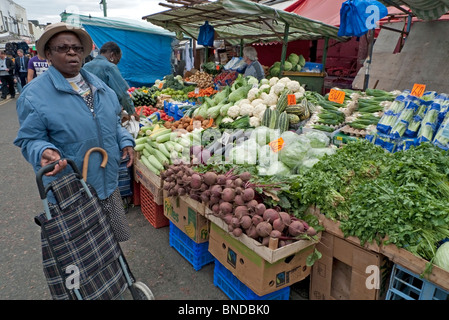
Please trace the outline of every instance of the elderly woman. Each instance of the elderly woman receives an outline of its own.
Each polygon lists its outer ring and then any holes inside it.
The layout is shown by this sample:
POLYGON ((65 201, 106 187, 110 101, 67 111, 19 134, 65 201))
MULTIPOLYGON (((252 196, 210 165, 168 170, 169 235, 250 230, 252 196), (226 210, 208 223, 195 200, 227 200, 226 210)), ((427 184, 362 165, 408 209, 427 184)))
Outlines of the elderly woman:
MULTIPOLYGON (((121 107, 115 92, 96 76, 81 69, 83 60, 91 51, 92 41, 88 33, 79 28, 61 22, 47 26, 37 45, 38 54, 47 59, 50 65, 48 70, 25 86, 17 102, 17 110, 20 127, 14 144, 20 148, 25 159, 30 162, 36 172, 42 167, 57 161, 53 171, 47 173, 43 180, 45 185, 67 173, 71 172, 63 158, 71 158, 80 169, 83 165, 84 156, 92 147, 102 147, 108 154, 108 161, 105 168, 100 168, 102 157, 100 153, 91 153, 87 175, 87 180, 95 189, 101 204, 110 221, 118 241, 125 241, 129 239, 129 227, 127 223, 118 185, 118 177, 120 158, 124 159, 129 155, 128 167, 132 165, 134 157, 133 148, 135 144, 132 136, 120 123, 121 107)), ((48 200, 54 203, 54 196, 49 192, 48 200)))
POLYGON ((243 50, 243 58, 247 65, 246 70, 245 68, 244 76, 252 76, 258 79, 259 81, 265 77, 265 75, 264 70, 262 66, 257 60, 257 52, 255 48, 251 47, 245 47, 243 50))

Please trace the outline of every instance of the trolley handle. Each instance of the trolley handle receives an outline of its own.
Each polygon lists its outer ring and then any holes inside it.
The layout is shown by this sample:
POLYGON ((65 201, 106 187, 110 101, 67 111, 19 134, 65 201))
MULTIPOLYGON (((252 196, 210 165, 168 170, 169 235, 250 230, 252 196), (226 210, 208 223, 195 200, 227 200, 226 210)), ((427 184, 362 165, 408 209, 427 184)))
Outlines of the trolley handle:
POLYGON ((67 160, 67 162, 72 168, 72 169, 75 173, 77 178, 81 180, 82 176, 81 172, 74 161, 70 159, 60 159, 47 165, 43 167, 37 172, 36 176, 36 180, 38 187, 39 193, 42 200, 46 198, 46 195, 48 191, 48 189, 44 186, 42 178, 46 173, 53 171, 56 165, 57 164, 58 164, 60 160, 67 160))

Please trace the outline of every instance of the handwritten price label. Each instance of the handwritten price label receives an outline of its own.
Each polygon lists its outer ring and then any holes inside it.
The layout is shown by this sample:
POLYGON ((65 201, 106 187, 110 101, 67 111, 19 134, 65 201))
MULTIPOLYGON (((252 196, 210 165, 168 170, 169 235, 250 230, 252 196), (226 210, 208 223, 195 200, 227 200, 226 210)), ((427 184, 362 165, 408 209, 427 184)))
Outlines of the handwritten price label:
POLYGON ((287 96, 287 105, 295 105, 296 103, 296 96, 294 94, 290 94, 288 95, 287 96))
POLYGON ((414 84, 413 88, 411 92, 411 95, 418 97, 422 97, 422 96, 425 91, 426 85, 422 84, 414 84))
POLYGON ((335 89, 331 89, 329 93, 328 100, 334 102, 341 104, 343 104, 345 97, 345 92, 340 90, 335 89))
POLYGON ((162 88, 164 84, 163 82, 160 82, 158 86, 159 89, 163 89, 162 88))
POLYGON ((276 153, 280 151, 284 146, 284 142, 283 138, 279 138, 279 139, 273 141, 269 143, 270 148, 271 146, 272 151, 276 153))

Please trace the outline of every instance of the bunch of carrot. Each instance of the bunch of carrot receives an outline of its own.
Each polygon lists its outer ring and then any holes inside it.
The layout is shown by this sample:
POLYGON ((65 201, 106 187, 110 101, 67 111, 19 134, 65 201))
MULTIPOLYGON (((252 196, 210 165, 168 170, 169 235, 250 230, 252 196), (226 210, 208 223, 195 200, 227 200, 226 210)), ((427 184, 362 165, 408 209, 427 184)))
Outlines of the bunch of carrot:
POLYGON ((195 93, 195 91, 190 91, 188 94, 188 98, 196 98, 206 96, 210 96, 218 92, 217 90, 216 90, 212 87, 206 87, 208 88, 198 90, 198 93, 195 93))

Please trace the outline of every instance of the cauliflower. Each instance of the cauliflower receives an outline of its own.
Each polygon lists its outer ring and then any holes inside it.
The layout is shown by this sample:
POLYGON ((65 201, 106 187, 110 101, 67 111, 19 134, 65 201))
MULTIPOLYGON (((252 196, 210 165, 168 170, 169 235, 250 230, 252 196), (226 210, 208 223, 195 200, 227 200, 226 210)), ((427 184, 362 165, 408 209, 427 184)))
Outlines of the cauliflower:
POLYGON ((269 84, 263 84, 259 87, 259 91, 260 95, 263 93, 264 93, 268 94, 271 88, 269 84))
POLYGON ((294 93, 297 103, 304 97, 304 94, 300 91, 298 91, 294 93))
POLYGON ((277 77, 272 77, 271 79, 270 77, 269 84, 272 88, 279 80, 279 78, 277 77))
POLYGON ((256 78, 252 76, 248 76, 247 79, 247 84, 250 85, 257 85, 258 87, 259 83, 259 80, 256 78))
POLYGON ((285 85, 283 86, 286 86, 286 84, 292 81, 291 79, 287 77, 284 77, 280 79, 279 80, 277 83, 281 83, 285 85))
POLYGON ((256 106, 261 103, 264 103, 263 99, 256 99, 252 101, 251 104, 251 105, 255 107, 256 106))
POLYGON ((294 80, 289 82, 288 82, 286 86, 288 89, 294 93, 300 91, 301 86, 299 82, 294 80))
POLYGON ((275 93, 269 93, 268 95, 264 96, 263 101, 265 105, 275 105, 277 103, 278 97, 275 93))
POLYGON ((244 104, 240 106, 240 111, 239 115, 242 116, 249 115, 247 116, 252 116, 254 108, 251 104, 244 104))
POLYGON ((260 80, 260 84, 263 85, 268 84, 269 86, 269 80, 265 78, 264 78, 260 80))
POLYGON ((283 90, 285 89, 285 85, 282 83, 279 82, 277 83, 271 88, 270 93, 272 92, 276 94, 276 95, 280 95, 283 90))
POLYGON ((261 112, 263 115, 263 113, 267 108, 267 106, 265 104, 261 103, 256 106, 255 107, 253 111, 253 115, 258 116, 261 112))
POLYGON ((222 123, 230 123, 234 121, 232 118, 228 117, 225 117, 222 119, 222 123))
POLYGON ((255 127, 261 126, 260 125, 260 118, 256 116, 252 116, 254 117, 250 117, 250 126, 255 127))
POLYGON ((236 104, 235 104, 228 109, 227 116, 234 119, 238 116, 239 116, 240 112, 240 106, 236 104))
POLYGON ((240 106, 244 104, 251 104, 251 101, 248 99, 243 99, 238 101, 237 100, 236 105, 240 106))
POLYGON ((259 93, 259 89, 257 88, 254 88, 250 89, 247 95, 247 99, 251 101, 257 98, 257 97, 259 93))
POLYGON ((276 110, 277 105, 271 105, 268 107, 272 110, 276 110))

